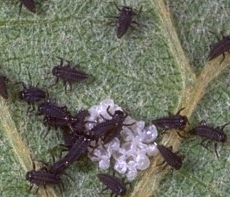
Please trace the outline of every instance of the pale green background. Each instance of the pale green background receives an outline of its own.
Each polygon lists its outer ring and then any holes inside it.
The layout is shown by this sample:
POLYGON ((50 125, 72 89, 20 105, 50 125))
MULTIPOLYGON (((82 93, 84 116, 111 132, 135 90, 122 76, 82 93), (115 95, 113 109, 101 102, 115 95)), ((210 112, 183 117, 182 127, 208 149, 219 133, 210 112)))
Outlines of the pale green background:
MULTIPOLYGON (((50 96, 57 99, 60 104, 66 105, 71 112, 94 105, 107 98, 112 98, 118 104, 128 111, 132 117, 150 122, 154 118, 164 115, 175 108, 181 95, 182 84, 182 77, 178 67, 174 62, 174 58, 168 49, 167 36, 162 30, 158 17, 158 12, 154 7, 154 1, 148 0, 126 1, 126 5, 130 5, 138 10, 143 5, 141 16, 138 21, 142 24, 140 28, 131 30, 121 39, 117 39, 114 26, 107 25, 109 19, 105 16, 116 16, 117 11, 112 1, 99 2, 91 0, 71 0, 67 1, 59 0, 46 0, 36 1, 38 15, 32 14, 23 7, 21 15, 18 15, 19 8, 16 0, 5 1, 1 0, 0 13, 0 56, 2 72, 12 80, 9 84, 10 99, 7 103, 14 121, 24 141, 29 147, 37 159, 52 162, 48 150, 61 142, 52 130, 44 140, 40 134, 47 129, 43 126, 41 117, 31 116, 26 116, 27 104, 18 100, 17 93, 21 86, 12 86, 15 81, 23 81, 30 84, 28 72, 30 72, 32 79, 31 83, 45 89, 55 81, 50 70, 60 62, 55 56, 60 56, 76 64, 80 64, 80 68, 93 76, 89 80, 81 84, 73 84, 73 91, 65 95, 63 83, 49 89, 50 96)), ((190 139, 183 142, 180 151, 187 156, 181 171, 175 171, 163 179, 158 196, 163 197, 180 197, 229 196, 230 165, 229 160, 229 142, 219 148, 221 158, 217 159, 212 148, 208 151, 198 145, 199 141, 190 139)), ((230 1, 186 0, 174 0, 167 3, 172 12, 176 28, 184 50, 194 71, 199 74, 206 63, 209 47, 217 39, 207 31, 223 32, 230 35, 229 25, 230 1)), ((220 125, 230 120, 229 111, 230 101, 229 68, 211 84, 190 121, 196 125, 202 118, 215 125, 220 125)), ((28 192, 29 184, 25 179, 25 172, 21 168, 3 132, 0 132, 0 196, 7 197, 16 196, 34 196, 28 192)), ((100 192, 102 187, 95 176, 98 171, 95 165, 86 158, 69 168, 67 172, 76 180, 72 183, 67 177, 63 177, 65 188, 65 196, 90 197, 101 196, 100 192)), ((226 128, 226 132, 229 137, 230 129, 226 128)), ((119 1, 118 5, 124 5, 124 1, 119 1)), ((56 192, 59 192, 58 188, 54 188, 56 192)))

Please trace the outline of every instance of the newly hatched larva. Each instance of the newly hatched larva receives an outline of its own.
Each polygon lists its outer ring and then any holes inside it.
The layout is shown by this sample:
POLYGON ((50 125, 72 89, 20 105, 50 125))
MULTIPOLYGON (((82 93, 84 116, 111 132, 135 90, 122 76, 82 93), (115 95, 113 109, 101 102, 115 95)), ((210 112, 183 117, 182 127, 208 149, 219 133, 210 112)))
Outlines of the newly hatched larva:
POLYGON ((106 186, 106 188, 111 190, 112 192, 111 197, 114 193, 117 197, 118 195, 123 196, 125 195, 127 190, 126 191, 126 186, 124 182, 120 179, 118 177, 112 176, 108 174, 97 174, 97 176, 102 183, 106 186))
POLYGON ((163 145, 157 145, 157 147, 160 153, 164 159, 165 162, 172 167, 177 170, 179 170, 181 168, 182 164, 182 162, 184 158, 183 156, 178 156, 176 153, 172 152, 172 147, 166 147, 163 145))
POLYGON ((209 61, 219 56, 219 55, 223 55, 223 57, 220 63, 220 64, 224 61, 225 57, 225 52, 229 52, 230 50, 230 35, 228 36, 224 36, 223 34, 222 39, 220 39, 216 36, 218 40, 218 42, 211 45, 210 47, 210 51, 208 57, 208 59, 209 61))
POLYGON ((200 124, 189 131, 191 134, 202 137, 203 139, 201 143, 205 148, 207 148, 204 144, 205 141, 214 141, 215 143, 214 142, 215 153, 217 157, 219 157, 217 153, 217 144, 218 142, 222 142, 223 143, 227 141, 227 137, 225 133, 223 131, 226 126, 230 123, 227 123, 220 127, 215 127, 207 125, 205 121, 204 120, 200 122, 200 124))
POLYGON ((84 80, 88 78, 89 76, 88 74, 84 72, 77 69, 76 68, 71 66, 69 61, 67 61, 67 64, 63 64, 63 58, 59 58, 61 61, 60 65, 56 66, 52 69, 52 74, 57 77, 56 81, 52 86, 56 85, 58 83, 59 79, 62 79, 64 83, 65 88, 65 92, 67 92, 67 82, 70 86, 70 90, 71 88, 72 90, 71 85, 74 82, 79 82, 84 80))
POLYGON ((31 12, 36 13, 36 10, 34 0, 20 0, 21 4, 20 2, 20 9, 19 14, 21 11, 22 5, 23 5, 31 12))

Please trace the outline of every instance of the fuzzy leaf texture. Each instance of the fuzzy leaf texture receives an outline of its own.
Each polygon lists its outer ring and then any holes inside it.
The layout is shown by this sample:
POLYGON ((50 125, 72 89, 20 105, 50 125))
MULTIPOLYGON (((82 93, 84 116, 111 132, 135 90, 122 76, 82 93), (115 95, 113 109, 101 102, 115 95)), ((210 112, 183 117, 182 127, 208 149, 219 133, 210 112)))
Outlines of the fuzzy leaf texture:
MULTIPOLYGON (((52 148, 61 143, 61 138, 56 135, 58 131, 51 130, 45 139, 40 135, 48 129, 42 124, 42 118, 34 115, 26 115, 28 105, 18 99, 17 92, 23 88, 13 84, 20 81, 38 86, 49 91, 49 96, 56 99, 60 104, 65 105, 73 112, 97 104, 104 99, 111 98, 134 118, 149 122, 170 112, 176 113, 180 108, 185 107, 183 114, 189 117, 190 126, 197 125, 202 119, 214 125, 222 125, 230 120, 229 110, 230 104, 229 68, 230 58, 227 52, 224 62, 220 65, 221 56, 208 63, 207 58, 210 44, 217 42, 216 37, 208 31, 215 32, 221 36, 221 30, 226 35, 230 34, 229 25, 229 16, 230 4, 228 0, 213 1, 203 0, 179 0, 175 1, 149 0, 126 1, 126 5, 132 6, 138 12, 139 8, 143 5, 141 15, 134 19, 141 24, 130 29, 125 36, 120 39, 116 37, 114 24, 110 24, 113 16, 117 16, 118 12, 112 0, 100 2, 89 0, 82 1, 78 0, 63 1, 59 0, 35 0, 37 14, 30 13, 24 6, 19 16, 19 2, 15 0, 0 0, 0 45, 1 73, 5 74, 10 80, 7 84, 9 91, 9 100, 0 99, 0 158, 0 196, 6 197, 46 196, 44 189, 39 190, 39 194, 33 194, 29 191, 29 184, 25 178, 26 172, 32 169, 31 157, 52 164, 51 153, 52 148), (70 60, 84 71, 90 74, 90 79, 84 82, 72 85, 72 90, 65 94, 64 87, 61 81, 55 86, 48 88, 55 80, 51 73, 52 68, 59 63, 57 56, 70 60)), ((222 146, 217 146, 221 158, 216 158, 212 144, 208 151, 199 145, 201 139, 188 138, 183 140, 171 130, 170 134, 163 135, 160 142, 169 146, 186 156, 181 170, 170 173, 170 168, 166 168, 159 172, 156 166, 162 159, 159 155, 152 158, 150 168, 139 175, 128 195, 134 197, 148 197, 153 196, 168 197, 219 196, 224 197, 229 195, 230 164, 229 159, 230 145, 228 141, 222 146)), ((75 181, 63 177, 65 188, 63 196, 74 197, 98 197, 103 195, 99 192, 103 189, 96 176, 98 169, 89 159, 85 158, 70 167, 67 171, 75 181)), ((57 187, 52 188, 48 187, 48 193, 50 197, 61 196, 60 191, 57 187)), ((230 138, 230 128, 226 127, 226 133, 230 138)), ((117 1, 118 6, 124 5, 124 1, 117 1)))

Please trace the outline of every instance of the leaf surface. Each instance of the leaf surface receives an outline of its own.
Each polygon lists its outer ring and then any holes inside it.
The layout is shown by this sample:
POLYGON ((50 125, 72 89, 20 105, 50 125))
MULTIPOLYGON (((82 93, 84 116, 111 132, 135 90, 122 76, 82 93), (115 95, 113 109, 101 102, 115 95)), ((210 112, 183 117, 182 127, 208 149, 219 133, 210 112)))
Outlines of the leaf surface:
MULTIPOLYGON (((1 72, 9 78, 8 86, 10 95, 10 99, 6 101, 0 98, 0 106, 1 110, 0 121, 1 171, 0 196, 33 196, 29 191, 29 184, 25 178, 25 173, 33 168, 31 159, 40 160, 52 163, 50 149, 63 142, 56 135, 57 131, 51 130, 45 139, 40 135, 47 130, 42 123, 42 118, 34 115, 26 115, 28 104, 19 100, 17 94, 23 88, 13 83, 21 81, 38 86, 49 92, 49 96, 56 99, 60 105, 65 106, 72 112, 97 104, 104 99, 111 98, 133 117, 149 122, 155 118, 163 116, 169 112, 177 112, 181 107, 185 107, 183 114, 188 116, 191 125, 196 125, 200 120, 204 120, 215 125, 221 125, 229 121, 229 97, 230 93, 229 82, 230 71, 228 67, 230 59, 228 53, 220 66, 221 56, 210 62, 206 60, 210 44, 217 40, 209 31, 229 33, 227 29, 229 6, 228 0, 218 3, 198 0, 174 1, 150 0, 126 1, 126 5, 130 5, 137 10, 143 5, 142 13, 135 20, 140 23, 139 27, 131 28, 123 38, 117 39, 114 25, 109 25, 109 16, 115 16, 119 13, 112 1, 99 2, 87 0, 83 2, 78 0, 63 1, 59 0, 45 1, 35 1, 37 14, 31 14, 24 6, 19 17, 18 12, 18 5, 13 1, 3 1, 0 10, 0 44, 1 72), (70 60, 92 76, 85 82, 72 85, 72 90, 65 94, 64 87, 61 81, 55 86, 48 88, 55 80, 51 73, 52 68, 59 63, 57 56, 70 60)), ((162 159, 159 155, 153 158, 149 169, 140 174, 130 194, 135 197, 150 196, 228 196, 229 192, 228 182, 229 178, 229 144, 219 147, 221 158, 217 159, 211 146, 209 151, 201 147, 197 139, 181 139, 172 131, 169 135, 164 135, 160 142, 179 150, 186 156, 182 169, 169 174, 169 167, 158 173, 156 165, 162 159)), ((85 157, 67 170, 67 174, 74 178, 74 183, 67 177, 63 177, 65 187, 64 196, 101 196, 100 192, 102 187, 96 177, 97 167, 85 157)), ((48 196, 61 196, 59 187, 48 188, 48 196)), ((39 195, 46 195, 45 189, 39 189, 39 195)), ((228 136, 230 128, 225 128, 228 136)))

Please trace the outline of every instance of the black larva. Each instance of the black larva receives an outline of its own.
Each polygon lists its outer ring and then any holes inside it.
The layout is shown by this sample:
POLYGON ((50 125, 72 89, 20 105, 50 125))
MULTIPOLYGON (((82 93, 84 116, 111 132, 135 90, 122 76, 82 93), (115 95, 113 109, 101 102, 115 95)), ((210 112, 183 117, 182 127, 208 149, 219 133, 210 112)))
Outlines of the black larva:
POLYGON ((155 125, 155 126, 166 130, 171 129, 178 129, 183 130, 188 122, 188 120, 187 116, 184 116, 180 115, 180 112, 185 108, 181 108, 176 114, 169 114, 168 116, 156 119, 151 122, 155 125))
POLYGON ((132 24, 135 24, 140 25, 135 21, 133 20, 133 16, 135 15, 139 15, 141 11, 142 7, 140 9, 138 14, 137 14, 133 11, 132 7, 127 6, 123 6, 121 10, 115 3, 116 8, 119 10, 119 15, 118 17, 114 17, 117 19, 116 24, 116 33, 118 38, 121 38, 127 31, 132 24))
POLYGON ((117 195, 123 196, 125 195, 127 190, 126 191, 126 186, 124 182, 120 179, 114 176, 112 176, 108 174, 97 174, 97 176, 102 183, 106 186, 106 189, 110 189, 112 192, 111 197, 114 193, 114 195, 119 196, 117 195))
POLYGON ((71 120, 69 119, 71 118, 67 118, 67 120, 64 116, 64 118, 60 118, 49 116, 44 116, 43 120, 43 124, 48 127, 48 130, 50 130, 52 126, 56 131, 59 128, 64 127, 69 125, 71 120))
POLYGON ((4 99, 8 99, 8 92, 6 86, 6 81, 8 80, 7 77, 0 75, 0 94, 4 99))
POLYGON ((75 142, 68 151, 67 155, 62 159, 65 160, 68 164, 69 162, 69 165, 73 163, 79 159, 81 155, 82 155, 86 152, 88 147, 89 147, 90 143, 90 140, 85 138, 81 136, 77 138, 75 142))
POLYGON ((219 55, 223 55, 223 57, 220 63, 221 64, 225 58, 225 52, 229 52, 230 50, 230 36, 225 36, 223 35, 221 40, 216 36, 218 38, 218 42, 214 44, 213 43, 210 47, 210 51, 208 57, 208 59, 209 61, 219 56, 219 55))
POLYGON ((19 14, 21 11, 22 5, 23 5, 31 12, 36 13, 36 10, 34 0, 20 0, 21 4, 20 2, 20 9, 19 14))
POLYGON ((27 102, 30 106, 27 111, 28 112, 30 112, 34 110, 35 109, 34 105, 35 103, 44 99, 47 97, 47 93, 41 89, 40 88, 31 86, 31 85, 27 88, 25 84, 21 82, 20 82, 23 86, 23 90, 19 92, 19 95, 18 93, 20 99, 27 102), (33 107, 32 108, 32 109, 29 108, 33 107))
MULTIPOLYGON (((34 185, 40 186, 44 186, 46 190, 46 185, 58 185, 59 187, 61 184, 63 188, 63 184, 61 179, 59 175, 54 174, 49 171, 46 167, 42 167, 41 169, 37 170, 35 170, 35 165, 33 161, 33 170, 27 172, 26 175, 26 180, 27 180, 31 183, 30 190, 31 190, 34 185)), ((60 189, 62 192, 61 188, 60 189)), ((37 189, 38 191, 38 188, 37 189)))
POLYGON ((221 142, 223 143, 227 141, 227 137, 223 130, 229 123, 227 123, 220 127, 219 126, 217 127, 208 126, 204 120, 202 121, 201 121, 199 125, 195 127, 191 130, 189 132, 194 135, 202 137, 203 139, 201 143, 201 145, 207 148, 204 144, 205 141, 214 141, 215 143, 214 145, 215 149, 215 153, 217 157, 219 157, 217 153, 217 142, 221 142))
POLYGON ((58 58, 61 60, 60 65, 56 66, 52 69, 52 74, 57 77, 56 81, 52 86, 56 85, 58 83, 59 79, 62 79, 64 83, 65 87, 65 92, 67 92, 67 82, 70 86, 70 90, 71 88, 71 84, 74 82, 79 82, 84 80, 88 78, 89 76, 88 74, 82 71, 78 70, 75 68, 70 66, 70 62, 68 61, 67 60, 67 64, 63 64, 63 60, 62 58, 58 58))
POLYGON ((85 136, 90 139, 93 140, 103 139, 102 140, 104 144, 105 144, 109 142, 116 137, 117 137, 122 129, 123 126, 131 126, 134 124, 124 124, 124 121, 128 115, 123 112, 119 110, 116 110, 114 114, 111 114, 109 111, 110 106, 108 106, 107 111, 107 112, 112 118, 109 120, 105 119, 102 115, 102 118, 106 121, 104 122, 99 123, 95 126, 89 131, 87 133, 85 136))
POLYGON ((71 118, 71 116, 69 112, 68 112, 66 107, 61 107, 55 104, 57 103, 53 102, 52 102, 48 100, 49 101, 47 101, 43 103, 38 106, 38 111, 37 115, 41 115, 50 116, 50 117, 64 120, 69 121, 71 118))
POLYGON ((166 147, 163 145, 157 145, 157 147, 160 153, 164 159, 165 162, 172 167, 177 170, 179 170, 181 168, 182 164, 182 162, 184 158, 183 156, 178 156, 176 153, 172 152, 172 147, 166 147))
POLYGON ((80 135, 84 133, 85 129, 85 118, 90 115, 88 110, 81 110, 75 114, 72 119, 73 119, 73 120, 71 124, 71 129, 73 132, 74 133, 80 135))

